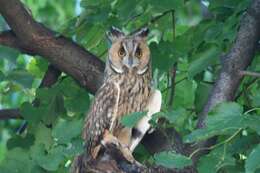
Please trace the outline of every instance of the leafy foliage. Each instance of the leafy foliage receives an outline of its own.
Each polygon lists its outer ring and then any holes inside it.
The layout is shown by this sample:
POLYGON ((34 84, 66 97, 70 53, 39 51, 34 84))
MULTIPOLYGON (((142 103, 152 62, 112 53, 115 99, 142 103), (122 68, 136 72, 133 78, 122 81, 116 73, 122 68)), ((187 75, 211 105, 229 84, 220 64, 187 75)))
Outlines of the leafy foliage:
POLYGON ((121 121, 122 125, 123 125, 130 128, 134 127, 140 119, 144 116, 145 116, 146 112, 134 112, 134 113, 127 115, 126 115, 123 117, 122 117, 121 121))
POLYGON ((169 152, 161 152, 163 153, 155 154, 154 159, 156 164, 169 168, 178 168, 180 169, 186 167, 184 166, 188 166, 192 165, 192 163, 191 159, 181 155, 175 153, 169 152))
POLYGON ((254 172, 259 168, 260 168, 259 162, 260 162, 259 158, 260 152, 260 145, 257 145, 252 151, 249 156, 247 160, 246 161, 246 166, 245 164, 246 172, 247 173, 254 172))
MULTIPOLYGON (((198 1, 184 0, 144 0, 140 1, 136 0, 127 1, 121 0, 74 0, 70 1, 32 0, 22 0, 35 18, 49 27, 72 39, 104 60, 108 45, 104 32, 113 25, 118 27, 129 33, 148 24, 151 32, 147 41, 150 45, 153 67, 155 87, 161 90, 163 97, 162 111, 154 116, 166 120, 158 126, 154 118, 151 122, 155 127, 164 130, 175 127, 186 143, 197 142, 218 135, 218 142, 210 148, 212 152, 200 158, 197 168, 200 173, 235 173, 244 172, 248 173, 259 172, 260 110, 259 80, 247 77, 243 80, 234 102, 221 103, 210 112, 207 121, 207 129, 196 129, 197 116, 203 109, 220 68, 220 56, 229 50, 235 38, 239 25, 239 21, 250 1, 244 0, 226 0, 204 1, 210 14, 210 18, 203 16, 201 5, 198 1), (174 101, 172 105, 167 103, 172 92, 171 73, 174 64, 177 64, 174 92, 174 101)), ((57 83, 50 88, 38 88, 49 63, 41 57, 22 54, 15 50, 0 45, 0 108, 20 108, 21 114, 28 123, 28 129, 22 134, 15 133, 22 123, 20 119, 0 122, 0 170, 4 173, 18 173, 68 172, 73 157, 83 151, 83 142, 80 136, 85 116, 93 97, 66 74, 62 74, 57 83)), ((173 151, 166 151, 152 155, 140 144, 135 154, 138 160, 171 168, 182 168, 191 165, 191 158, 197 151, 187 156, 177 154, 173 151)), ((145 113, 135 113, 122 119, 124 125, 132 127, 145 113)), ((249 69, 253 71, 260 71, 260 57, 258 52, 249 69)), ((0 29, 4 30, 8 28, 4 20, 0 17, 0 29)))

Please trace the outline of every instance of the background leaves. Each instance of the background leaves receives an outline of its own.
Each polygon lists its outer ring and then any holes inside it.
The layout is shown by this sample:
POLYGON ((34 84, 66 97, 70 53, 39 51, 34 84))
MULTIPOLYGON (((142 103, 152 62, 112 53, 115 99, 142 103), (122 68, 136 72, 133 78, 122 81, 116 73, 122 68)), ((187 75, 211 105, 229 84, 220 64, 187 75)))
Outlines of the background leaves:
MULTIPOLYGON (((195 143, 217 135, 219 136, 217 143, 211 149, 210 153, 201 158, 197 166, 199 173, 233 173, 244 172, 248 173, 259 172, 260 112, 259 95, 260 81, 246 76, 240 87, 235 101, 231 103, 222 103, 210 112, 207 122, 207 128, 198 130, 196 126, 197 118, 210 94, 220 68, 220 56, 227 52, 234 41, 241 17, 244 13, 250 1, 244 0, 217 0, 207 1, 175 0, 143 0, 139 1, 109 0, 74 0, 70 1, 32 0, 23 0, 24 4, 30 9, 34 18, 54 30, 72 39, 105 61, 108 44, 104 33, 110 26, 116 26, 128 33, 147 25, 151 31, 148 40, 151 51, 155 87, 161 90, 163 97, 162 111, 156 115, 151 122, 154 128, 158 128, 162 131, 175 127, 187 143, 195 143), (172 70, 175 63, 177 66, 174 87, 174 99, 173 104, 167 104, 172 91, 172 70), (202 10, 202 6, 207 8, 210 15, 205 17, 202 10), (163 119, 163 123, 157 123, 155 117, 163 119)), ((38 88, 49 63, 40 57, 22 54, 15 50, 0 45, 0 108, 19 108, 23 117, 28 121, 28 130, 21 135, 15 133, 21 124, 21 120, 0 121, 0 170, 4 173, 22 172, 20 173, 68 172, 73 157, 83 151, 83 142, 80 136, 85 116, 93 99, 92 95, 82 88, 71 78, 63 73, 57 83, 50 88, 38 88)), ((183 156, 171 150, 152 155, 141 144, 136 151, 135 155, 138 160, 145 163, 160 165, 170 168, 182 168, 191 164, 190 155, 183 156)), ((135 113, 122 119, 124 125, 132 127, 145 113, 135 113)), ((260 71, 260 58, 259 51, 249 69, 253 71, 260 71)), ((8 29, 7 25, 0 16, 0 31, 8 29)))

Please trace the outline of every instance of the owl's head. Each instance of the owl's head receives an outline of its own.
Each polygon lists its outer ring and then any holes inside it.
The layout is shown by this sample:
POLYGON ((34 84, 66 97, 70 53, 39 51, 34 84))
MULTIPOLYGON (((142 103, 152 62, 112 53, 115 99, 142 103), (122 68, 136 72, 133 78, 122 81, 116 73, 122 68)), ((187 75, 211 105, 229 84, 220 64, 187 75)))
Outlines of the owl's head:
POLYGON ((112 43, 108 53, 108 60, 107 62, 111 69, 117 73, 123 73, 131 71, 141 75, 145 73, 149 67, 150 57, 150 51, 148 46, 146 42, 146 39, 149 32, 148 28, 144 28, 135 33, 131 35, 124 35, 126 34, 117 28, 113 27, 112 27, 110 31, 106 34, 111 42, 112 43))

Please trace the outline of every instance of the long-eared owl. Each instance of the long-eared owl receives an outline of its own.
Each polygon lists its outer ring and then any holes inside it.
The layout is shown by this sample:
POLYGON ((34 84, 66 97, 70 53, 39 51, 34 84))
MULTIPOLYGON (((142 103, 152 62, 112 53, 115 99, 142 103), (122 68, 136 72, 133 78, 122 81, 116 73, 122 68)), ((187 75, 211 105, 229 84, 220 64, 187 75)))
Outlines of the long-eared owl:
MULTIPOLYGON (((108 55, 106 62, 105 74, 103 84, 96 93, 95 98, 85 121, 85 125, 83 131, 83 138, 86 144, 85 149, 84 158, 88 158, 95 159, 98 155, 105 133, 109 133, 115 137, 120 143, 128 148, 131 153, 138 144, 150 126, 148 122, 150 119, 152 114, 157 112, 160 110, 161 102, 161 94, 158 90, 154 90, 151 85, 152 77, 151 61, 149 48, 146 42, 147 41, 148 29, 144 28, 130 35, 128 35, 113 26, 107 34, 112 46, 109 48, 108 55), (138 122, 134 128, 124 127, 120 122, 122 116, 133 113, 134 112, 147 112, 147 114, 138 122)), ((79 166, 75 172, 84 173, 79 166)))

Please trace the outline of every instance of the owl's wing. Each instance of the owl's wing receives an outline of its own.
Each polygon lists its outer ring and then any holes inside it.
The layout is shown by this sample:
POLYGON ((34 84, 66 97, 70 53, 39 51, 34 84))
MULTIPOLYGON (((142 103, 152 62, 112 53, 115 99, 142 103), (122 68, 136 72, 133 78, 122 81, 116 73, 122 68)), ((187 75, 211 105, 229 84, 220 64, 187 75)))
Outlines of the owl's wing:
POLYGON ((92 155, 93 158, 95 158, 100 148, 101 141, 106 130, 110 131, 116 118, 120 91, 119 86, 115 83, 111 82, 107 82, 103 84, 103 85, 98 91, 96 95, 90 111, 86 119, 86 120, 83 133, 83 139, 86 141, 86 145, 87 153, 92 155))
POLYGON ((146 115, 139 121, 135 127, 134 127, 132 136, 130 146, 130 150, 133 152, 135 148, 140 142, 145 134, 150 128, 149 120, 152 118, 152 115, 160 111, 161 107, 162 99, 161 92, 158 90, 154 90, 152 93, 148 103, 147 108, 148 111, 146 115))

